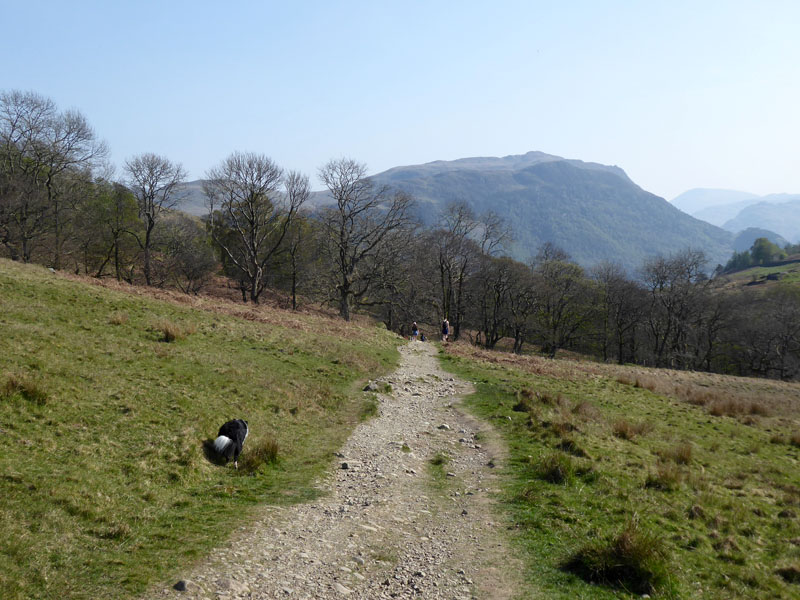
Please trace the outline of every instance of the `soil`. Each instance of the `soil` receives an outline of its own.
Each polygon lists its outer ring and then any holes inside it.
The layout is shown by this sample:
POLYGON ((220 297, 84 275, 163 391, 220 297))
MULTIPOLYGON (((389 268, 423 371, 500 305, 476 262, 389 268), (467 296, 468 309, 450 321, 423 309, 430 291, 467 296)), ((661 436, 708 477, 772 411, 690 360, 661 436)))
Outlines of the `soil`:
POLYGON ((375 600, 384 598, 503 599, 520 596, 520 566, 508 548, 504 534, 506 527, 493 509, 497 471, 505 457, 497 437, 488 424, 473 419, 460 408, 460 398, 471 391, 471 385, 440 370, 434 345, 414 341, 401 348, 401 364, 395 372, 374 382, 379 390, 391 386, 389 393, 379 393, 379 416, 359 425, 335 458, 330 475, 319 483, 325 495, 311 503, 286 507, 268 507, 183 578, 153 591, 148 597, 238 599, 298 598, 320 600, 346 598, 375 600))

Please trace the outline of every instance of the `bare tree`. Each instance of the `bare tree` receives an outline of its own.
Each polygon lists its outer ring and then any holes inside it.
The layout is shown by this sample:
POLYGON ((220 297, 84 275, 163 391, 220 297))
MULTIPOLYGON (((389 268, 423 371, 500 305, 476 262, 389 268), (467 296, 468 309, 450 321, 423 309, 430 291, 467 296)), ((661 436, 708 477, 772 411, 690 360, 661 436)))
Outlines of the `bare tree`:
POLYGON ((31 92, 11 91, 0 95, 0 239, 11 251, 13 257, 20 256, 26 262, 30 260, 33 246, 38 239, 53 234, 52 266, 61 268, 63 246, 73 207, 66 192, 79 180, 88 181, 89 176, 78 178, 78 174, 86 174, 108 153, 105 144, 96 140, 94 132, 82 114, 74 110, 59 112, 52 100, 31 92))
POLYGON ((299 210, 309 197, 310 189, 308 177, 292 172, 285 176, 282 169, 265 155, 234 152, 220 166, 208 172, 204 187, 209 209, 209 229, 213 240, 229 263, 239 271, 240 281, 246 284, 250 300, 257 303, 267 281, 265 277, 268 264, 275 254, 283 250, 283 241, 298 215, 299 210))
POLYGON ((129 177, 128 184, 135 196, 139 207, 139 216, 145 225, 143 237, 132 231, 144 253, 144 274, 147 285, 152 285, 152 262, 153 230, 165 211, 172 209, 180 198, 178 193, 180 185, 186 177, 186 173, 181 165, 161 156, 151 153, 144 153, 125 162, 125 170, 129 177))
POLYGON ((325 233, 326 251, 330 260, 336 289, 340 316, 350 321, 352 306, 367 303, 368 294, 374 287, 384 254, 392 252, 390 245, 384 243, 392 233, 410 226, 412 222, 410 211, 413 201, 410 196, 401 192, 392 192, 386 187, 376 187, 366 176, 366 166, 351 159, 342 158, 330 161, 320 169, 319 176, 330 192, 335 204, 322 211, 321 221, 325 233))

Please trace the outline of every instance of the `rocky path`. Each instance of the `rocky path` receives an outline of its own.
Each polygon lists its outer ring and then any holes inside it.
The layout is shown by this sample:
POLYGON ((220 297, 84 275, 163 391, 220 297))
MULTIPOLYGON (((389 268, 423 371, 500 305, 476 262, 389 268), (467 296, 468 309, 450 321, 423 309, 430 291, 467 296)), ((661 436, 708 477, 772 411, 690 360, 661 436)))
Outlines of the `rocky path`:
POLYGON ((384 598, 501 599, 517 596, 518 569, 499 532, 503 529, 491 512, 494 479, 492 466, 503 458, 488 426, 472 419, 458 409, 459 397, 469 391, 469 385, 440 370, 432 344, 414 342, 401 348, 401 365, 393 374, 377 381, 391 384, 391 394, 380 394, 380 416, 358 426, 337 457, 337 469, 322 485, 328 493, 314 503, 266 510, 263 517, 238 533, 207 562, 199 565, 173 588, 156 592, 157 597, 179 598, 250 599, 292 598, 317 600, 351 598, 375 600, 384 598), (432 466, 431 458, 447 457, 439 467, 432 466))

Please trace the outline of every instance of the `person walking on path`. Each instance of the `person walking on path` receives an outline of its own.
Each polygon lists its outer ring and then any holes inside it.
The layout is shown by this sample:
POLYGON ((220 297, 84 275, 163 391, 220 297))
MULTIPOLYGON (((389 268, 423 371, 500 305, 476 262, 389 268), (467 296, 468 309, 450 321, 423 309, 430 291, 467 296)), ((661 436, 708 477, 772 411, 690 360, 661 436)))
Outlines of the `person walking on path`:
POLYGON ((449 328, 450 328, 448 319, 446 318, 445 318, 442 323, 442 342, 446 342, 448 341, 449 333, 449 328))
POLYGON ((418 325, 417 324, 415 320, 412 324, 411 329, 411 337, 412 341, 416 341, 419 333, 418 325))

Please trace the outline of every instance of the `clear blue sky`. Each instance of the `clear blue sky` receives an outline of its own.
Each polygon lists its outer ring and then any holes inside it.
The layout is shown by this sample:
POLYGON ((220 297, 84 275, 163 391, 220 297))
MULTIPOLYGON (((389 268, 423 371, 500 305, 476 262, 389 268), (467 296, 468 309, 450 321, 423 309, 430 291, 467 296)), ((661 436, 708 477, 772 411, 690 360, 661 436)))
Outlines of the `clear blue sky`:
POLYGON ((373 174, 394 166, 473 156, 501 156, 534 150, 622 167, 641 187, 669 199, 692 187, 719 187, 760 193, 800 192, 800 1, 503 1, 334 1, 74 1, 0 0, 0 90, 32 90, 53 99, 61 108, 79 108, 110 147, 114 164, 141 152, 156 152, 184 164, 193 180, 235 150, 263 152, 283 166, 308 173, 317 188, 316 170, 330 158, 348 156, 366 163, 373 174))

